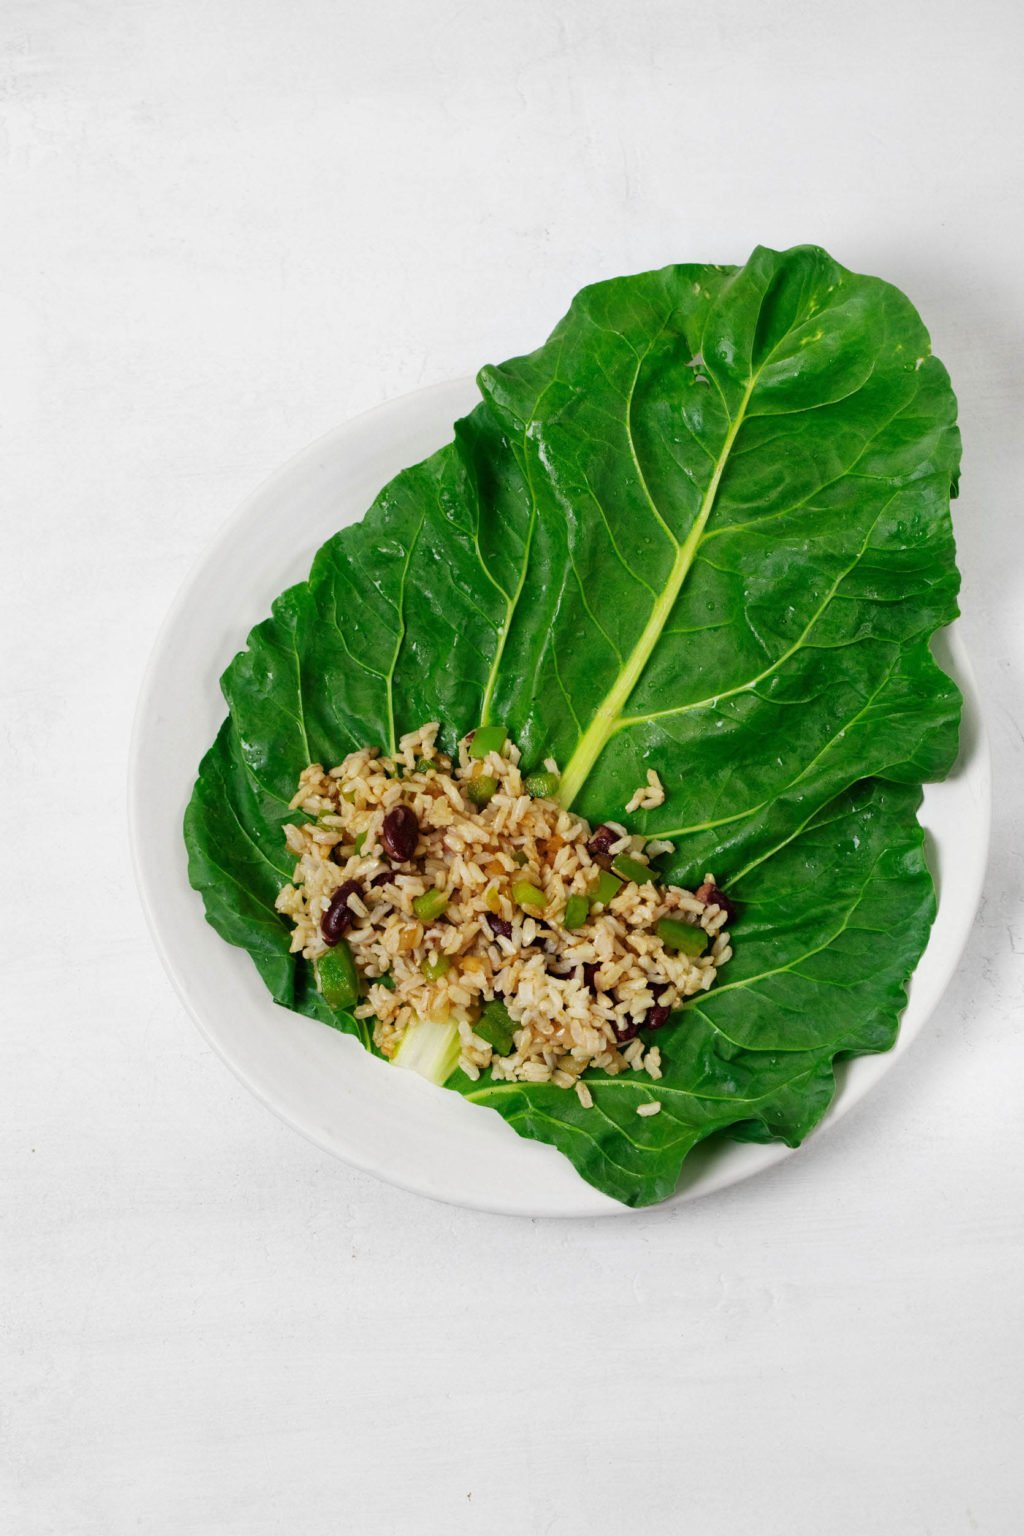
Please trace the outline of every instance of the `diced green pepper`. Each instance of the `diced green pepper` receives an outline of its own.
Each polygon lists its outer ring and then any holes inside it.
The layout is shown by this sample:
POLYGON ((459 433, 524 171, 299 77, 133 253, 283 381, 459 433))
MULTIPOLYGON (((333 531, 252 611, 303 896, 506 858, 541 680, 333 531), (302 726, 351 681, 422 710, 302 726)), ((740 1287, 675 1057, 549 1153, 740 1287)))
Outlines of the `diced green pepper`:
POLYGON ((416 760, 415 767, 415 771, 422 773, 427 773, 436 770, 437 764, 433 761, 424 757, 421 757, 416 760))
POLYGON ((708 936, 702 929, 681 921, 667 917, 660 920, 655 927, 656 934, 666 948, 681 952, 694 958, 704 953, 708 944, 708 936))
POLYGON ((479 727, 474 733, 469 746, 469 756, 475 760, 483 760, 491 751, 500 752, 507 739, 507 731, 504 725, 495 724, 479 727))
POLYGON ((623 879, 640 884, 657 881, 658 871, 643 863, 621 852, 612 862, 612 870, 623 879))
POLYGON ((486 1003, 477 1022, 473 1025, 474 1033, 491 1045, 495 1055, 506 1056, 513 1050, 515 1025, 504 1003, 497 999, 486 1003))
POLYGON ((529 861, 527 854, 523 850, 517 849, 512 851, 511 856, 514 863, 517 867, 524 867, 529 861))
POLYGON ((357 856, 361 854, 366 840, 366 833, 365 831, 358 834, 354 840, 354 852, 357 856))
POLYGON ((534 908, 542 908, 546 906, 547 899, 543 891, 530 881, 520 879, 513 882, 511 887, 513 900, 521 907, 534 908))
POLYGON ((605 905, 612 901, 621 889, 623 882, 610 872, 602 869, 599 873, 590 894, 590 898, 593 903, 605 905))
POLYGON ((351 950, 343 937, 335 945, 318 958, 315 965, 317 983, 324 1000, 332 1010, 343 1011, 352 1008, 359 999, 359 978, 351 950))
POLYGON ((412 905, 415 916, 422 922, 428 922, 432 921, 443 913, 448 905, 449 897, 447 893, 437 888, 431 888, 414 899, 412 905))
POLYGON ((425 978, 432 981, 438 980, 445 976, 451 968, 451 958, 443 954, 437 956, 436 961, 425 960, 421 962, 420 969, 425 978))
POLYGON ((578 894, 572 894, 567 900, 563 918, 563 926, 570 931, 580 928, 586 920, 590 909, 590 900, 586 895, 578 894))
POLYGON ((475 805, 481 808, 487 805, 498 789, 498 782, 492 775, 480 775, 467 783, 465 791, 467 798, 475 805))
POLYGON ((552 798, 557 792, 560 781, 558 774, 548 771, 541 771, 527 776, 525 780, 525 787, 528 794, 535 798, 552 798))

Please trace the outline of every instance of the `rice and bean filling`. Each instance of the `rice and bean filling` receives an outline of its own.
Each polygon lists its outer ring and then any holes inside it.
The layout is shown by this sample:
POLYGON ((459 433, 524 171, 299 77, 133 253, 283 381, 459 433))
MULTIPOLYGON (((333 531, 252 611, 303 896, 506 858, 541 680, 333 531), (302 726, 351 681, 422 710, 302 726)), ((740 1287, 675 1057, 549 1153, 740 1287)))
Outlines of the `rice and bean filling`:
MULTIPOLYGON (((327 1004, 373 1022, 373 1041, 386 1057, 395 1055, 408 1029, 423 1019, 458 1025, 461 1069, 474 1079, 487 1069, 497 1081, 549 1082, 575 1091, 586 1108, 592 1099, 582 1075, 588 1068, 661 1077, 661 1050, 648 1039, 686 999, 708 989, 733 952, 726 927, 733 910, 710 873, 695 892, 662 883, 650 862, 673 845, 645 840, 612 821, 595 828, 557 803, 558 765, 549 759, 541 773, 522 775, 519 752, 501 726, 483 726, 460 743, 456 760, 437 750, 437 721, 405 736, 391 758, 369 748, 352 753, 336 768, 310 764, 290 805, 310 819, 283 829, 297 865, 276 906, 295 923, 290 948, 313 962, 327 1004)), ((653 771, 629 807, 659 805, 665 794, 653 771)))

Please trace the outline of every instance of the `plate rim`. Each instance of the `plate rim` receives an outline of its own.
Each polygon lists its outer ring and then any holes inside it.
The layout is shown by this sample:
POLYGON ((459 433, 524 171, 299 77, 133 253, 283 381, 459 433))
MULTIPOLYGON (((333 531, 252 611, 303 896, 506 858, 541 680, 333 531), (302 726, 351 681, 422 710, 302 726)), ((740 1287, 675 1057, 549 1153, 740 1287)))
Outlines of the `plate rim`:
MULTIPOLYGON (((432 384, 386 400, 341 422, 287 459, 246 494, 214 532, 187 571, 155 635, 139 687, 128 752, 127 815, 132 866, 142 909, 161 964, 203 1039, 254 1097, 319 1149, 394 1186, 446 1203, 496 1214, 555 1218, 637 1214, 666 1208, 715 1193, 778 1165, 811 1143, 863 1099, 919 1036, 950 984, 965 949, 983 889, 991 830, 991 762, 989 742, 973 665, 956 623, 939 632, 951 656, 953 675, 965 699, 960 754, 949 779, 960 771, 970 775, 977 794, 982 831, 969 872, 958 871, 962 941, 945 967, 941 985, 920 1016, 905 1026, 905 1008, 896 1041, 890 1051, 856 1056, 843 1065, 835 1096, 821 1121, 796 1148, 780 1142, 757 1144, 726 1142, 715 1145, 710 1168, 702 1168, 702 1146, 688 1157, 681 1182, 674 1195, 654 1206, 629 1207, 597 1190, 573 1170, 579 1198, 554 1203, 546 1210, 496 1191, 486 1202, 434 1187, 413 1168, 402 1176, 376 1165, 370 1152, 358 1145, 343 1149, 284 1104, 219 1035, 191 993, 179 961, 172 954, 160 915, 159 885, 146 850, 146 794, 142 772, 147 732, 153 730, 159 681, 178 627, 197 587, 240 528, 259 515, 261 509, 361 435, 403 415, 468 398, 475 381, 467 376, 432 384)), ((232 629, 238 651, 261 614, 250 621, 241 613, 232 629)), ((237 956, 252 965, 246 951, 237 949, 237 956)), ((455 416, 446 408, 447 432, 455 416)), ((940 886, 936 920, 943 906, 940 886)), ((428 1092, 444 1092, 421 1084, 428 1092)), ((196 912, 205 925, 205 911, 196 912)))

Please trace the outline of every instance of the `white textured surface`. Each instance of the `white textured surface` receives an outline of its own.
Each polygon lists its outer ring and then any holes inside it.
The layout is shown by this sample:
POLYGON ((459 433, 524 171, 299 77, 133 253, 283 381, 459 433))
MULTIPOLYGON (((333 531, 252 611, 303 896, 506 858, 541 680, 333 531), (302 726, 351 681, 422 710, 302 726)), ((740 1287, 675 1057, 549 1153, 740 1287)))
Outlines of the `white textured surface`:
POLYGON ((562 1536, 701 1531, 702 1536, 944 1536, 1021 1530, 1024 921, 1020 904, 1024 809, 1022 448, 1021 12, 1011 0, 924 4, 661 0, 495 3, 8 0, 1 11, 0 429, 3 822, 2 1307, 0 1529, 22 1536, 335 1536, 562 1536), (254 1103, 201 1043, 158 967, 130 885, 122 775, 135 691, 156 626, 180 579, 233 503, 291 452, 350 412, 537 342, 584 280, 675 259, 743 259, 751 245, 802 239, 902 284, 923 311, 960 394, 967 453, 959 523, 966 633, 988 702, 998 805, 990 881, 967 961, 929 1030, 864 1106, 779 1171, 698 1204, 604 1223, 526 1223, 432 1206, 328 1161, 254 1103), (40 842, 60 873, 36 873, 40 842))

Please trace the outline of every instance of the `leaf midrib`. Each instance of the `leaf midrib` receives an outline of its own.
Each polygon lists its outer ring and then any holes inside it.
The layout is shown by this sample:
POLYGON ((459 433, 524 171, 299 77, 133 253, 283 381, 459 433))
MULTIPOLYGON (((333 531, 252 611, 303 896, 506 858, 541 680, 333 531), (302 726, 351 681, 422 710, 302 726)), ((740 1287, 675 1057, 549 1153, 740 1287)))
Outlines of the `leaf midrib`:
POLYGON ((731 421, 702 500, 699 512, 686 538, 679 547, 668 578, 629 657, 596 711, 590 724, 580 739, 563 773, 559 798, 564 806, 569 807, 578 795, 608 740, 617 728, 624 706, 634 690, 662 633, 693 563, 715 503, 720 482, 758 379, 756 373, 748 379, 735 416, 731 421))
POLYGON ((777 672, 799 651, 809 647, 810 635, 825 615, 838 594, 842 584, 852 573, 863 558, 881 518, 895 497, 894 491, 883 503, 872 520, 859 548, 851 561, 835 578, 824 598, 811 616, 798 638, 768 666, 749 680, 698 700, 660 710, 620 717, 615 727, 616 731, 659 720, 678 716, 717 706, 723 701, 754 689, 777 672))

